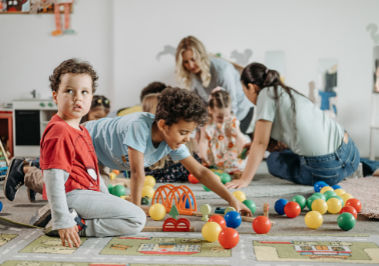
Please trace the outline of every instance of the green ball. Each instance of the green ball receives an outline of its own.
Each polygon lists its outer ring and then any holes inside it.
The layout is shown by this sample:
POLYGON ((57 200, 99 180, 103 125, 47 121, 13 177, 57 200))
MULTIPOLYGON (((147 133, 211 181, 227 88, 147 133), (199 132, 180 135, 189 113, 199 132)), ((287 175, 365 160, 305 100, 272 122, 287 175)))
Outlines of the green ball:
POLYGON ((326 199, 325 195, 319 192, 315 192, 317 193, 313 193, 312 196, 316 196, 316 197, 324 200, 325 202, 326 200, 326 199))
POLYGON ((327 190, 324 194, 324 195, 326 199, 326 201, 331 198, 331 197, 336 195, 336 193, 334 191, 330 190, 328 192, 327 190))
POLYGON ((244 200, 242 203, 246 206, 251 210, 252 214, 254 214, 256 210, 256 205, 254 201, 252 200, 244 200))
POLYGON ((112 194, 119 197, 124 195, 126 194, 126 190, 124 186, 122 185, 117 185, 113 187, 111 191, 112 191, 111 194, 112 194))
POLYGON ((340 214, 337 219, 338 226, 343 230, 347 231, 352 229, 355 226, 356 222, 355 218, 354 218, 353 214, 352 214, 348 212, 343 212, 345 213, 340 214))
POLYGON ((223 173, 219 176, 221 177, 221 181, 224 185, 225 184, 229 182, 232 180, 230 175, 229 174, 224 172, 225 173, 223 173))
POLYGON ((203 189, 208 192, 211 191, 211 190, 204 185, 203 184, 203 189))
POLYGON ((109 184, 108 186, 108 190, 110 194, 112 194, 113 186, 114 185, 109 184))
POLYGON ((291 201, 297 202, 300 205, 301 209, 302 211, 303 209, 306 205, 306 200, 304 196, 300 195, 295 195, 297 196, 292 197, 291 201))
POLYGON ((314 195, 313 195, 311 196, 306 200, 306 204, 308 208, 311 212, 312 209, 311 206, 314 200, 320 198, 314 195))
POLYGON ((149 205, 151 203, 151 199, 147 196, 146 196, 142 198, 141 201, 141 205, 149 205))

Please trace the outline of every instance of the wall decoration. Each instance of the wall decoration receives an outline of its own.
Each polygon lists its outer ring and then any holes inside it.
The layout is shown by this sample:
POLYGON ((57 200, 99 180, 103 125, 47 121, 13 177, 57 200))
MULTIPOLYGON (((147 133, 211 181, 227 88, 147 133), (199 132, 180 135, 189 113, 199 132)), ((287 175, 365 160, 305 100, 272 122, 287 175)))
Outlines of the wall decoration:
POLYGON ((253 54, 253 52, 252 50, 247 48, 241 53, 236 50, 233 50, 231 53, 231 54, 230 58, 234 59, 233 61, 238 64, 244 66, 246 66, 249 62, 250 64, 250 59, 253 54))
MULTIPOLYGON (((63 1, 55 0, 0 0, 0 14, 53 14, 55 9, 55 3, 61 4, 59 3, 63 1)), ((69 7, 69 13, 72 13, 72 4, 69 7)), ((66 11, 63 9, 58 12, 63 13, 66 11)))
POLYGON ((175 58, 176 48, 174 46, 168 45, 164 45, 164 46, 163 50, 159 52, 156 56, 156 60, 159 61, 161 56, 164 55, 173 55, 175 58))
POLYGON ((366 30, 369 31, 371 38, 374 42, 374 44, 379 43, 379 37, 378 26, 376 24, 372 23, 366 26, 366 30))
POLYGON ((75 32, 74 30, 70 28, 70 11, 74 0, 55 0, 54 7, 54 11, 56 28, 52 33, 53 36, 58 36, 64 34, 74 34, 75 32), (62 32, 61 17, 61 11, 65 12, 64 13, 64 29, 62 32))

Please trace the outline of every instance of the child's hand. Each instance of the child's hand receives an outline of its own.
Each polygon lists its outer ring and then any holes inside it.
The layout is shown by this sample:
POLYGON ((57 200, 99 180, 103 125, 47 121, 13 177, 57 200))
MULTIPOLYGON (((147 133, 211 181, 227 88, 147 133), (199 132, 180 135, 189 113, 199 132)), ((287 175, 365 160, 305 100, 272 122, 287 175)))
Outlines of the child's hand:
POLYGON ((79 247, 81 242, 80 239, 78 232, 78 227, 75 225, 74 227, 61 229, 58 230, 59 235, 62 241, 62 244, 64 247, 67 241, 67 246, 71 248, 74 246, 77 247, 79 247))
POLYGON ((225 186, 229 189, 237 189, 247 187, 249 185, 250 181, 247 181, 241 178, 242 179, 234 179, 230 182, 226 183, 225 186))
POLYGON ((230 205, 236 209, 236 211, 241 213, 241 215, 246 216, 252 216, 251 210, 245 205, 241 202, 236 199, 235 198, 235 202, 234 200, 230 205))

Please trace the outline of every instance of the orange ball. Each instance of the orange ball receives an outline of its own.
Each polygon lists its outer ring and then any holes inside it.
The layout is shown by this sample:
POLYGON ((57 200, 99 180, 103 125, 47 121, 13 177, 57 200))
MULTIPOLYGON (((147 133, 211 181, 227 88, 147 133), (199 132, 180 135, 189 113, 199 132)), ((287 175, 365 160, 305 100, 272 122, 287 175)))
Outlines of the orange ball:
POLYGON ((351 206, 355 208, 358 213, 362 210, 360 209, 362 208, 361 203, 358 199, 354 198, 351 198, 347 200, 345 204, 345 206, 351 206))
POLYGON ((199 183, 199 181, 194 175, 190 174, 188 176, 188 180, 190 183, 195 184, 199 183))
POLYGON ((269 232, 271 228, 271 221, 265 216, 259 216, 255 218, 252 223, 253 230, 258 234, 265 234, 269 232))
POLYGON ((300 206, 297 202, 291 201, 287 203, 284 208, 284 213, 288 216, 286 217, 292 218, 296 217, 300 214, 301 210, 300 206))
POLYGON ((341 215, 344 212, 348 212, 352 214, 353 214, 354 218, 357 219, 357 212, 355 208, 351 206, 346 206, 342 208, 340 212, 341 215))
POLYGON ((227 227, 221 231, 219 235, 218 240, 221 246, 225 249, 230 249, 234 247, 238 244, 239 240, 239 235, 238 231, 233 228, 227 227))

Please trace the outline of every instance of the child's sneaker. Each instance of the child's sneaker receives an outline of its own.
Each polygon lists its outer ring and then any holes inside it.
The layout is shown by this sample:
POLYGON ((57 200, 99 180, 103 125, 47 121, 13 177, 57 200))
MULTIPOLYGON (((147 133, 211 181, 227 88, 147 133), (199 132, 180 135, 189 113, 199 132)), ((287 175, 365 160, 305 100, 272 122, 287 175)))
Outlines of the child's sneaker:
POLYGON ((32 225, 40 227, 45 227, 51 220, 51 214, 50 205, 48 204, 44 205, 44 206, 37 210, 36 214, 31 218, 30 223, 30 224, 34 224, 32 225))
POLYGON ((15 197, 15 195, 17 191, 24 183, 24 174, 23 170, 24 162, 25 164, 24 158, 13 158, 8 169, 3 187, 4 187, 4 194, 7 199, 11 201, 13 201, 15 197))
MULTIPOLYGON (((84 237, 85 235, 85 231, 86 227, 85 220, 80 217, 75 210, 76 209, 70 209, 69 211, 71 216, 72 216, 78 227, 78 232, 79 236, 84 237)), ((50 221, 46 226, 44 230, 44 233, 48 236, 60 237, 57 229, 52 229, 52 220, 50 220, 50 221)))

